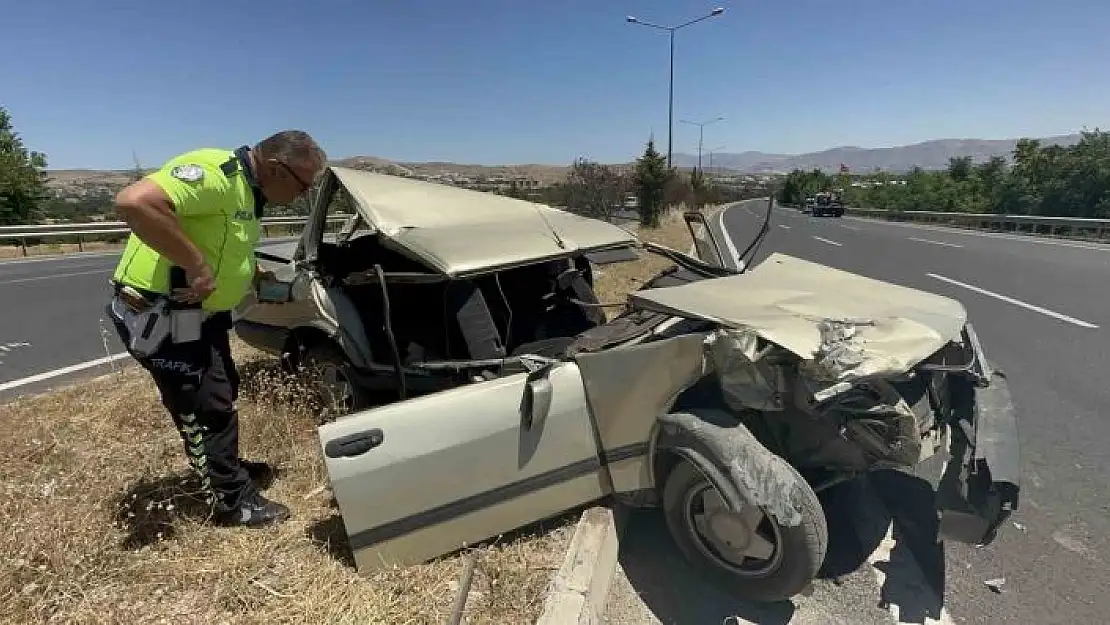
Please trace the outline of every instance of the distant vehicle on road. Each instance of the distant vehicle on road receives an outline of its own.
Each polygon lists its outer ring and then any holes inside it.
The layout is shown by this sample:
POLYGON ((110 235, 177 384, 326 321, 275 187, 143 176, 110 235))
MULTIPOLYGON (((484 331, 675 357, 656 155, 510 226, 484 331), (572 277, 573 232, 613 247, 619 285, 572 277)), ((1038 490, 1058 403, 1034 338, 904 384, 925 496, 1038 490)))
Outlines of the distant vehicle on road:
POLYGON ((816 204, 816 199, 811 196, 810 197, 806 197, 804 202, 801 207, 802 213, 811 213, 813 209, 816 204))
POLYGON ((815 195, 815 202, 812 208, 812 214, 819 217, 829 215, 840 217, 844 215, 844 208, 840 194, 837 190, 833 192, 821 192, 815 195))

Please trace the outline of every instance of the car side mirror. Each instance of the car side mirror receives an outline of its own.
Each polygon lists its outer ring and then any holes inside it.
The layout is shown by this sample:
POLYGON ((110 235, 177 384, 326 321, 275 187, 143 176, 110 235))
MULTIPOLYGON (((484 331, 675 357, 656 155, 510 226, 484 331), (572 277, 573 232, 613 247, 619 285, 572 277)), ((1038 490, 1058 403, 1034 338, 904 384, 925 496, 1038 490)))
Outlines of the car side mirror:
POLYGON ((553 394, 553 388, 549 378, 549 373, 554 367, 554 362, 545 362, 530 370, 526 377, 523 394, 520 405, 520 412, 522 429, 526 431, 530 430, 534 427, 542 427, 544 421, 549 413, 553 394))
POLYGON ((715 264, 720 267, 726 267, 720 246, 713 233, 710 229, 704 214, 698 211, 686 211, 683 216, 695 246, 695 252, 699 259, 708 264, 715 264), (696 231, 695 225, 700 226, 701 234, 696 231))

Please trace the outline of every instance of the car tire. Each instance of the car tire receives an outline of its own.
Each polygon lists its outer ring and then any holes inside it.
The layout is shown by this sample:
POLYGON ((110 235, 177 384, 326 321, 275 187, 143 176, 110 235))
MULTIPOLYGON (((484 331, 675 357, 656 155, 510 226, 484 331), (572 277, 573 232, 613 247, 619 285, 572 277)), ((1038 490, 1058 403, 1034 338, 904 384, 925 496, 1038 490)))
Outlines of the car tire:
POLYGON ((319 421, 324 422, 331 421, 338 417, 367 408, 371 404, 368 392, 356 384, 352 366, 342 349, 332 341, 321 341, 307 345, 301 357, 301 364, 312 377, 314 390, 323 409, 319 421))
MULTIPOLYGON (((682 460, 668 475, 663 492, 663 509, 668 528, 677 546, 684 556, 699 572, 731 594, 753 601, 770 602, 786 600, 802 592, 817 575, 824 560, 828 543, 826 517, 814 491, 791 466, 791 475, 797 481, 802 520, 797 526, 786 526, 777 522, 761 508, 756 533, 762 537, 763 550, 770 541, 773 552, 767 558, 759 558, 749 567, 750 559, 739 565, 724 558, 713 544, 713 539, 702 534, 694 512, 700 499, 702 512, 709 508, 704 496, 716 497, 724 505, 711 482, 691 463, 682 460)), ((736 526, 740 516, 722 509, 724 516, 720 521, 705 521, 704 526, 736 526)), ((717 535, 717 541, 737 538, 735 533, 727 538, 717 535)), ((758 547, 748 536, 748 548, 758 547)))

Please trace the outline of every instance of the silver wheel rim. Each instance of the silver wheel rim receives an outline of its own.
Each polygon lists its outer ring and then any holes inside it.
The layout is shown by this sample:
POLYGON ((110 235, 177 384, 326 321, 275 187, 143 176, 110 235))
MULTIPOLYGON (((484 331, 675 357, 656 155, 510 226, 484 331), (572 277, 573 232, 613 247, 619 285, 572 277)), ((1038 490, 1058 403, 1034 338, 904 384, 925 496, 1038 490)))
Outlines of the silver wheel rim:
POLYGON ((705 557, 719 566, 737 575, 753 577, 765 575, 778 567, 782 559, 782 537, 779 528, 758 506, 748 505, 738 511, 731 511, 714 486, 704 483, 687 492, 683 504, 686 528, 697 548, 705 557))

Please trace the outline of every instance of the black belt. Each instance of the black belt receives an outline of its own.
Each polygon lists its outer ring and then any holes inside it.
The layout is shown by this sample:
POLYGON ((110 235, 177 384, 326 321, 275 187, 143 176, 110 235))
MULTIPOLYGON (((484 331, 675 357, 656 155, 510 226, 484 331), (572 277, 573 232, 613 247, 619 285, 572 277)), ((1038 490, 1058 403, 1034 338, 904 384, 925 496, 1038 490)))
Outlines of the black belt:
POLYGON ((137 287, 112 280, 114 281, 110 281, 112 288, 114 294, 119 294, 124 287, 128 287, 134 290, 147 300, 152 303, 158 299, 163 297, 167 297, 168 295, 164 293, 160 293, 137 287))
MULTIPOLYGON (((112 286, 113 293, 118 296, 124 287, 128 287, 136 292, 146 300, 149 304, 153 305, 158 299, 168 297, 168 295, 129 285, 114 280, 110 282, 112 286)), ((233 326, 231 312, 229 311, 217 311, 213 312, 208 312, 204 321, 206 325, 231 328, 233 326)))

